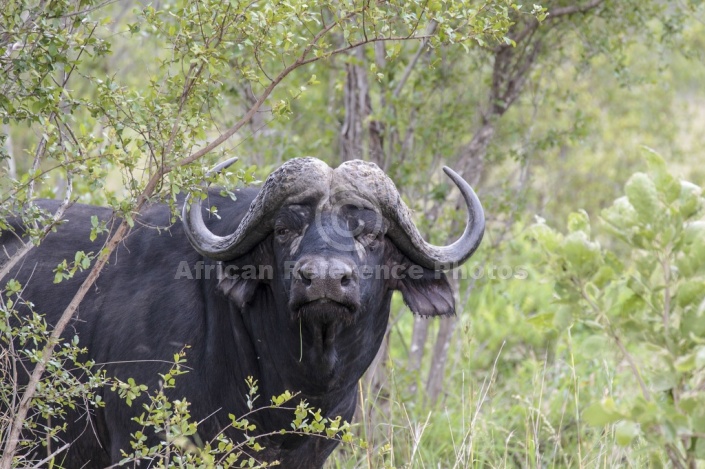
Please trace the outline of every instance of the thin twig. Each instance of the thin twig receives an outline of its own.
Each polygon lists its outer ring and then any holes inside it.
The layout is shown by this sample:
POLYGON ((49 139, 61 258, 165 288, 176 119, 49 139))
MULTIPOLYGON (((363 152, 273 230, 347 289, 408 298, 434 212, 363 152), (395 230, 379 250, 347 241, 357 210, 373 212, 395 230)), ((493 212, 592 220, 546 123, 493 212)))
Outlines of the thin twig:
POLYGON ((393 97, 398 97, 402 89, 408 80, 413 70, 427 45, 431 37, 434 33, 438 24, 436 20, 432 19, 428 24, 418 49, 416 53, 406 67, 400 80, 393 92, 393 97))
POLYGON ((69 448, 71 444, 71 442, 65 444, 53 452, 45 458, 42 460, 37 462, 33 462, 35 468, 36 467, 41 467, 45 464, 47 463, 59 454, 69 448))
POLYGON ((580 285, 580 291, 581 295, 595 313, 603 317, 607 324, 607 331, 627 361, 632 371, 632 373, 637 380, 641 389, 643 397, 647 400, 651 400, 651 394, 643 379, 634 359, 632 356, 627 350, 617 333, 612 329, 612 325, 607 317, 587 293, 583 285, 580 285))

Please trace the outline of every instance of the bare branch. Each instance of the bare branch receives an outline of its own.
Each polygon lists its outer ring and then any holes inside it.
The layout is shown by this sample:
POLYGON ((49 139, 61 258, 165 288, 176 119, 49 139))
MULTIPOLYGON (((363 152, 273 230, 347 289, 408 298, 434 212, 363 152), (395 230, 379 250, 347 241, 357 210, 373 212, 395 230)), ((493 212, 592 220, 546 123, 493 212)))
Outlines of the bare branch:
POLYGON ((584 13, 589 11, 597 7, 605 1, 603 0, 593 0, 583 5, 573 5, 554 8, 556 9, 549 10, 547 19, 553 19, 578 13, 584 13))
POLYGON ((36 467, 42 467, 42 466, 50 461, 58 455, 66 450, 70 447, 71 443, 69 442, 60 447, 54 451, 45 458, 40 461, 33 463, 36 467))
MULTIPOLYGON (((32 166, 31 173, 33 176, 37 172, 46 147, 46 140, 44 136, 42 136, 36 150, 32 166)), ((27 193, 27 199, 31 201, 34 191, 36 178, 32 177, 29 183, 27 193)), ((49 117, 49 120, 53 120, 54 114, 53 112, 49 117)))
MULTIPOLYGON (((597 8, 600 4, 604 3, 604 0, 593 0, 583 5, 571 5, 563 7, 558 7, 548 11, 546 21, 552 21, 567 16, 573 15, 579 13, 585 13, 593 9, 597 8)), ((511 38, 515 43, 519 43, 536 30, 540 24, 534 17, 523 30, 511 38)), ((511 47, 511 46, 504 44, 499 47, 511 47)))

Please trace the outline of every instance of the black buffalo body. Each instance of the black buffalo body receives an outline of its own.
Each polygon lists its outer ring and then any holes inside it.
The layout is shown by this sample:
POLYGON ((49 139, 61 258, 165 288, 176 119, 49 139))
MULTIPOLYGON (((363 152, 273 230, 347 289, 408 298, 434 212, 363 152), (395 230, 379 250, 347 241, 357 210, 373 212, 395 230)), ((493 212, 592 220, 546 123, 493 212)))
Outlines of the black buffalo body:
MULTIPOLYGON (((468 204, 468 226, 457 243, 440 247, 427 244, 420 236, 391 181, 375 165, 352 161, 334 170, 313 157, 289 161, 270 176, 261 189, 238 190, 236 201, 211 192, 206 205, 217 207, 217 217, 208 213, 199 203, 185 204, 183 223, 170 224, 171 213, 167 205, 154 205, 144 210, 82 303, 64 335, 78 335, 90 358, 110 376, 134 380, 156 389, 174 354, 185 348, 188 372, 178 378, 170 397, 190 401, 192 420, 200 422, 196 443, 210 441, 221 431, 238 442, 243 435, 230 427, 229 414, 242 415, 248 411, 246 377, 253 376, 258 382, 259 406, 287 390, 301 394, 297 397, 322 410, 325 417, 351 419, 356 407, 356 384, 377 353, 386 330, 393 290, 400 290, 411 311, 428 316, 454 314, 453 294, 443 271, 465 261, 479 245, 484 227, 482 208, 466 182, 447 169, 468 204)), ((51 324, 56 322, 87 275, 86 271, 58 284, 52 283, 56 266, 65 259, 71 261, 77 251, 98 252, 106 237, 90 242, 91 216, 110 221, 110 209, 76 204, 67 211, 66 222, 21 260, 9 275, 24 285, 23 298, 32 302, 51 324)), ((108 387, 99 391, 106 406, 71 415, 63 440, 73 442, 61 464, 65 468, 106 467, 121 460, 137 427, 133 419, 143 412, 139 400, 130 406, 108 387)), ((335 439, 290 434, 262 438, 263 451, 251 455, 262 462, 278 460, 284 468, 319 468, 338 443, 335 439)), ((292 412, 283 410, 264 410, 249 417, 261 434, 291 428, 292 412)), ((14 233, 2 232, 3 256, 12 255, 25 228, 14 225, 14 233)), ((38 204, 49 211, 58 209, 58 202, 45 201, 38 204)))

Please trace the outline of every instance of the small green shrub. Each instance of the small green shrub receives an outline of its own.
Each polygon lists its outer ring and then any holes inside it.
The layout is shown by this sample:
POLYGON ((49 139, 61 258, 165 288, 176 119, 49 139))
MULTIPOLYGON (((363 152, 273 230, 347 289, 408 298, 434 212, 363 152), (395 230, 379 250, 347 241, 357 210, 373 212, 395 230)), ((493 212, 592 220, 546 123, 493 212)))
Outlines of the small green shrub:
POLYGON ((664 454, 674 467, 694 467, 695 461, 705 459, 705 291, 705 224, 701 219, 705 203, 701 187, 677 179, 669 173, 662 158, 648 151, 648 173, 635 173, 625 185, 626 196, 618 199, 601 214, 607 231, 615 240, 602 244, 591 232, 590 221, 586 212, 573 213, 569 218, 565 235, 540 222, 531 229, 532 235, 544 251, 547 271, 553 281, 556 304, 553 314, 561 316, 560 322, 581 332, 584 343, 592 343, 594 351, 614 349, 614 355, 601 357, 610 361, 609 372, 614 374, 613 386, 602 389, 603 399, 593 401, 581 414, 588 424, 614 434, 618 444, 627 447, 644 441, 650 446, 654 462, 664 454))
POLYGON ((32 368, 41 358, 42 352, 51 339, 51 330, 43 316, 34 310, 33 305, 22 298, 22 285, 11 279, 0 294, 0 386, 0 447, 4 448, 14 416, 21 405, 26 405, 30 408, 22 428, 22 440, 13 458, 13 467, 33 467, 51 464, 59 465, 68 444, 60 439, 60 432, 66 427, 67 411, 99 407, 103 405, 98 390, 109 382, 103 371, 93 369, 94 361, 85 360, 85 349, 80 347, 78 336, 59 341, 55 348, 55 352, 47 364, 46 371, 28 402, 23 404, 25 389, 21 375, 32 368))

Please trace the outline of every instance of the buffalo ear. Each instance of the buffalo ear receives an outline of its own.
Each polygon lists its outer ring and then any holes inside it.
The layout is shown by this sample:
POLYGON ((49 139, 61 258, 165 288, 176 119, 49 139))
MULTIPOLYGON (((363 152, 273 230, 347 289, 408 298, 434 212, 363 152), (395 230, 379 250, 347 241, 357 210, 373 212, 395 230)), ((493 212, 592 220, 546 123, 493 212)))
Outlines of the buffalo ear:
POLYGON ((252 252, 240 258, 228 263, 236 269, 230 271, 227 265, 223 270, 225 275, 218 281, 217 289, 238 307, 242 309, 251 302, 260 284, 271 280, 267 266, 271 269, 272 261, 271 252, 267 244, 263 242, 258 245, 252 252))
POLYGON ((423 316, 449 316, 455 314, 455 300, 452 288, 445 273, 423 269, 422 275, 407 275, 402 279, 400 279, 397 287, 401 291, 404 301, 413 313, 423 316))
POLYGON ((218 289, 230 300, 235 303, 236 306, 242 309, 251 301, 257 289, 259 281, 252 279, 245 279, 235 276, 224 276, 218 283, 218 289))

